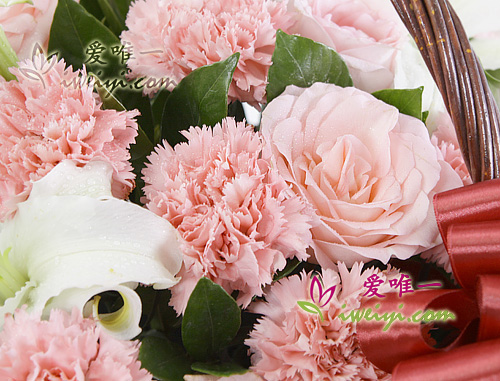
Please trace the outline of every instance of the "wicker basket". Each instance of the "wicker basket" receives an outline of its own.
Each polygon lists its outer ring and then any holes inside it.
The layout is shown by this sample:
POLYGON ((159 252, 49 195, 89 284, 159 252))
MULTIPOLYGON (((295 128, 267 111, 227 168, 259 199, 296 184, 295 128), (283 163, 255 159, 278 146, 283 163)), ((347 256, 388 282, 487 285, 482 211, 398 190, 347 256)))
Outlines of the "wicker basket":
POLYGON ((441 93, 456 130, 459 143, 464 159, 473 181, 477 182, 500 177, 500 113, 489 87, 482 67, 470 44, 459 18, 446 0, 391 0, 396 9, 416 43, 441 93))

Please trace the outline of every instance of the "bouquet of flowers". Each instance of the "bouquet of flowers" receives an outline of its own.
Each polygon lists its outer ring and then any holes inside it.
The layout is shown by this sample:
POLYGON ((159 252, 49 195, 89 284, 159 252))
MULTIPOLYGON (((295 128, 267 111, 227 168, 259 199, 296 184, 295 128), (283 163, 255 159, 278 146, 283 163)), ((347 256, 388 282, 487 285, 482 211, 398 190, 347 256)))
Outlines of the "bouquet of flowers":
POLYGON ((492 1, 420 0, 2 0, 0 10, 0 380, 430 380, 500 379, 500 222, 500 114, 495 100, 500 101, 500 3, 492 1))

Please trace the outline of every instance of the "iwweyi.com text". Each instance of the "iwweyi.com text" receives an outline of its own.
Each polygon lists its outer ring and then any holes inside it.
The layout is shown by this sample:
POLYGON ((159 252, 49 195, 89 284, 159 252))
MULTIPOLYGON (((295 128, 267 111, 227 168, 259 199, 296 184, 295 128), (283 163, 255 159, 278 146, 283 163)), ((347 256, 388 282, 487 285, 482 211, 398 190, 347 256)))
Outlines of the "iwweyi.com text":
MULTIPOLYGON (((352 322, 358 322, 362 320, 371 321, 371 320, 388 322, 383 328, 383 331, 387 331, 396 320, 402 321, 406 321, 409 323, 418 323, 422 322, 426 323, 432 321, 438 321, 455 320, 456 318, 453 312, 445 310, 436 310, 438 311, 430 310, 422 311, 420 310, 413 313, 411 317, 405 317, 399 312, 386 312, 381 315, 369 308, 364 309, 351 310, 346 316, 343 311, 337 316, 343 321, 349 320, 352 322)), ((380 308, 380 304, 376 304, 374 308, 376 309, 380 308)), ((402 310, 403 304, 401 304, 397 307, 402 310)), ((346 307, 345 303, 342 308, 346 307)))

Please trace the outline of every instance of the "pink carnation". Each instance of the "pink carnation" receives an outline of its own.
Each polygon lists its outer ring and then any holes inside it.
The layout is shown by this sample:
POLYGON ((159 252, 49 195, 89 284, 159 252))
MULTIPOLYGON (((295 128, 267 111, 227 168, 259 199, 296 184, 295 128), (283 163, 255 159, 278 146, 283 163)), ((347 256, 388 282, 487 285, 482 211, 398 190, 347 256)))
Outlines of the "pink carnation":
POLYGON ((437 127, 432 136, 431 141, 438 151, 441 159, 448 163, 455 171, 461 179, 464 185, 468 185, 472 184, 472 181, 461 152, 456 134, 451 118, 446 112, 442 112, 438 117, 437 122, 437 127))
POLYGON ((356 261, 380 260, 385 263, 393 256, 403 260, 441 243, 432 205, 434 193, 461 186, 461 181, 450 166, 438 158, 435 148, 431 143, 425 126, 420 120, 399 113, 397 109, 378 100, 371 95, 354 88, 341 88, 330 84, 317 83, 306 89, 290 86, 282 94, 267 105, 262 117, 261 130, 265 139, 271 146, 278 171, 292 186, 296 193, 304 197, 315 207, 321 223, 312 229, 314 254, 319 264, 328 268, 340 259, 349 265, 356 261))
POLYGON ((350 311, 360 308, 362 294, 366 292, 364 283, 370 275, 377 274, 385 283, 378 289, 381 294, 389 291, 387 278, 392 279, 398 275, 397 271, 392 270, 387 273, 371 268, 361 273, 362 265, 355 263, 350 273, 343 263, 339 263, 337 271, 330 269, 323 269, 322 276, 324 290, 335 286, 335 292, 330 301, 321 309, 324 318, 322 322, 318 314, 307 312, 297 305, 298 301, 314 302, 319 306, 318 300, 313 301, 310 295, 311 279, 313 274, 294 275, 283 279, 271 286, 265 296, 266 301, 253 304, 249 307, 253 312, 264 315, 258 321, 245 344, 249 346, 252 353, 252 370, 268 381, 301 380, 346 380, 361 379, 365 380, 390 379, 389 375, 377 368, 367 360, 361 350, 357 339, 355 323, 341 320, 338 316, 342 311, 346 317, 350 311))
POLYGON ((61 310, 52 310, 48 321, 42 321, 39 316, 30 315, 24 310, 17 310, 14 316, 8 315, 5 320, 5 324, 0 335, 0 379, 5 380, 60 380, 83 381, 100 381, 110 379, 125 381, 141 381, 152 380, 152 376, 144 369, 140 369, 141 365, 138 359, 139 342, 120 341, 101 331, 92 319, 83 319, 76 309, 70 314, 61 310))
MULTIPOLYGON (((454 127, 450 117, 447 112, 442 112, 437 118, 437 129, 432 136, 431 141, 438 153, 439 160, 448 164, 455 171, 456 175, 461 179, 462 185, 469 185, 473 183, 465 163, 460 149, 454 127)), ((421 257, 429 261, 436 263, 449 273, 452 273, 452 269, 448 254, 443 244, 441 244, 433 248, 422 253, 421 257)))
POLYGON ((31 57, 34 47, 38 44, 43 48, 47 50, 50 30, 54 14, 58 1, 56 0, 32 0, 32 4, 22 3, 24 4, 15 4, 8 7, 0 7, 0 24, 3 29, 9 42, 18 56, 19 60, 23 60, 31 57))
POLYGON ((274 48, 276 30, 280 28, 286 30, 290 22, 283 3, 269 0, 203 0, 187 2, 183 0, 137 0, 131 7, 127 16, 126 24, 129 30, 122 33, 121 37, 124 45, 130 45, 133 51, 133 58, 127 61, 133 77, 168 78, 177 83, 196 68, 223 60, 239 51, 240 57, 229 91, 230 100, 237 99, 254 104, 265 101, 265 91, 267 74, 274 48))
POLYGON ((219 284, 229 293, 238 290, 237 302, 246 307, 254 295, 262 295, 262 286, 271 283, 274 272, 285 267, 285 260, 295 256, 302 260, 307 257, 305 250, 310 245, 312 213, 300 197, 294 195, 285 182, 270 165, 269 152, 263 150, 263 143, 252 127, 242 122, 237 123, 231 118, 227 118, 213 128, 191 128, 183 133, 189 142, 176 145, 175 151, 166 142, 149 157, 150 163, 143 172, 146 186, 147 207, 173 224, 183 238, 184 265, 180 273, 181 281, 172 288, 172 304, 179 313, 184 310, 191 293, 200 277, 207 277, 219 284))
POLYGON ((289 0, 290 8, 295 15, 296 23, 290 28, 291 32, 317 41, 331 47, 339 53, 346 62, 356 87, 369 92, 392 87, 394 78, 395 65, 399 47, 406 39, 407 31, 389 1, 383 0, 289 0))
POLYGON ((26 200, 34 181, 39 180, 60 162, 65 159, 71 159, 82 166, 94 158, 110 163, 114 169, 112 189, 114 197, 125 198, 134 186, 134 181, 128 148, 135 140, 137 133, 137 124, 133 118, 138 115, 137 111, 120 112, 102 109, 102 105, 93 90, 93 82, 87 83, 86 72, 72 71, 71 67, 66 69, 64 60, 57 62, 54 57, 48 61, 40 55, 31 60, 20 63, 20 67, 12 70, 18 81, 0 80, 0 218, 3 219, 14 211, 17 203, 26 200))

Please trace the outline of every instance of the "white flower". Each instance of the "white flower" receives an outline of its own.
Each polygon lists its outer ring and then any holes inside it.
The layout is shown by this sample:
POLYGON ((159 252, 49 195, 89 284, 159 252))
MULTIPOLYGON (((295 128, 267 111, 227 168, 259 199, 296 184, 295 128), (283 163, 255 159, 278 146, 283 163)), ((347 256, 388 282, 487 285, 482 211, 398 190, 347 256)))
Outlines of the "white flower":
POLYGON ((6 7, 11 6, 17 4, 25 3, 29 4, 33 4, 32 1, 33 0, 0 0, 0 7, 6 7))
MULTIPOLYGON (((500 2, 496 0, 450 0, 451 5, 458 15, 470 40, 472 47, 479 58, 484 68, 495 70, 500 68, 500 25, 497 20, 500 13, 500 2)), ((428 70, 420 53, 413 40, 409 40, 399 53, 396 64, 394 88, 415 88, 424 85, 423 110, 430 110, 426 124, 431 132, 435 130, 441 113, 446 110, 441 96, 428 70)), ((500 102, 500 86, 492 87, 495 98, 500 102)))
POLYGON ((181 267, 182 255, 179 248, 177 232, 170 223, 147 210, 129 202, 113 198, 111 194, 111 182, 112 168, 104 162, 91 162, 81 169, 71 161, 63 161, 40 181, 35 182, 28 200, 19 204, 15 217, 2 224, 0 235, 0 250, 2 257, 0 264, 0 325, 3 325, 3 316, 24 304, 32 310, 43 311, 47 315, 51 308, 60 308, 70 311, 75 306, 87 315, 93 315, 108 332, 121 339, 129 339, 140 333, 141 302, 134 290, 138 283, 152 285, 158 290, 173 286, 179 280, 174 277, 181 267), (117 291, 123 299, 123 307, 115 313, 102 316, 97 313, 98 298, 88 303, 95 295, 105 291, 117 291))

